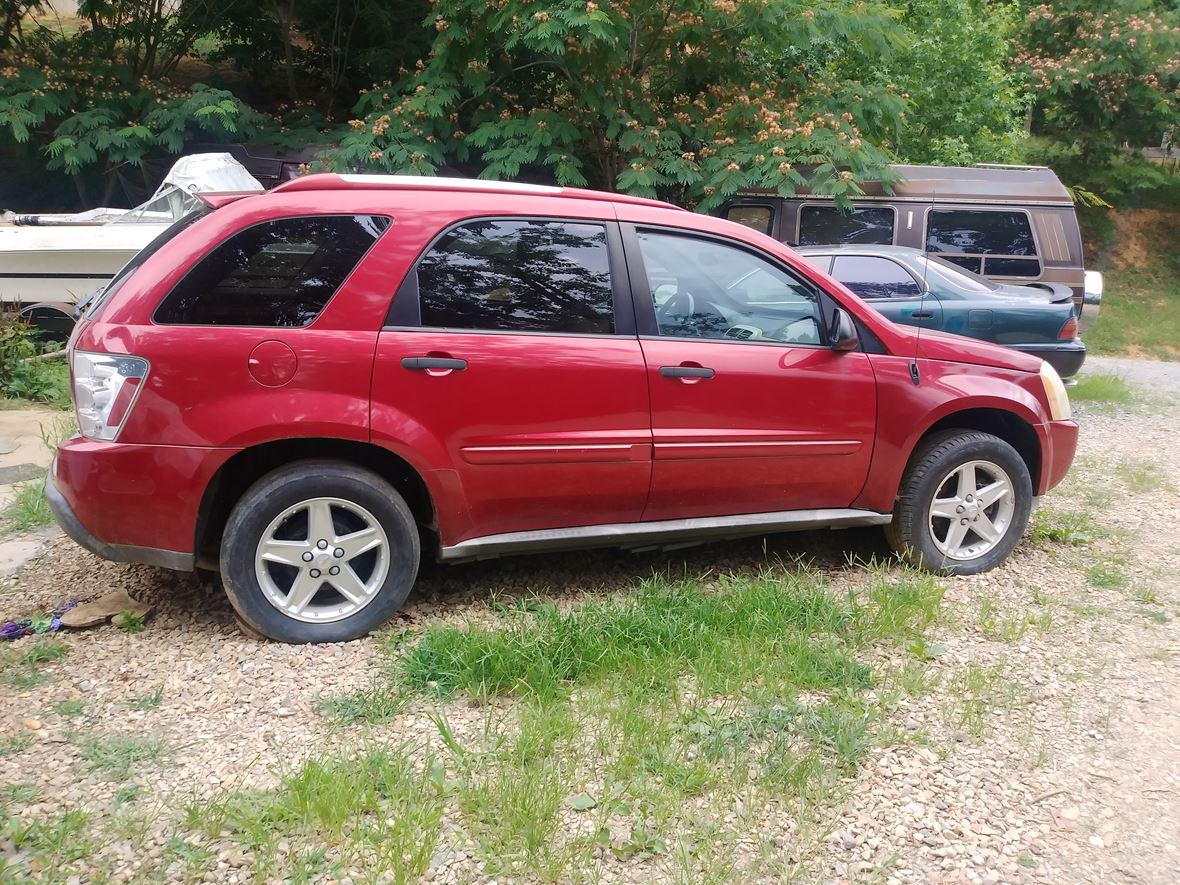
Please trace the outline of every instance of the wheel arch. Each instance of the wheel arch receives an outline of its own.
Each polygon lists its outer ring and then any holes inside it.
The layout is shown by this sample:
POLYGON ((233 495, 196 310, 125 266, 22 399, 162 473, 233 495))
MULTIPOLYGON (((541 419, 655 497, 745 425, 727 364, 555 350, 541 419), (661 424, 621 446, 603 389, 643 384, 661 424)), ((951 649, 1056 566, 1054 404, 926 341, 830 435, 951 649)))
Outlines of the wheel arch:
POLYGON ((370 443, 330 438, 298 438, 262 443, 238 452, 221 466, 207 484, 198 512, 194 540, 197 567, 216 570, 222 534, 231 511, 246 489, 261 477, 275 469, 296 461, 334 459, 370 469, 389 482, 402 496, 420 528, 432 534, 437 530, 435 500, 422 474, 407 461, 387 449, 370 443))
POLYGON ((1033 426, 1025 419, 1011 410, 992 407, 977 407, 959 410, 941 417, 924 430, 914 442, 907 457, 906 466, 907 470, 922 442, 932 434, 951 429, 974 430, 988 433, 1005 441, 1016 450, 1028 469, 1034 491, 1038 488, 1042 466, 1042 450, 1040 440, 1033 426))

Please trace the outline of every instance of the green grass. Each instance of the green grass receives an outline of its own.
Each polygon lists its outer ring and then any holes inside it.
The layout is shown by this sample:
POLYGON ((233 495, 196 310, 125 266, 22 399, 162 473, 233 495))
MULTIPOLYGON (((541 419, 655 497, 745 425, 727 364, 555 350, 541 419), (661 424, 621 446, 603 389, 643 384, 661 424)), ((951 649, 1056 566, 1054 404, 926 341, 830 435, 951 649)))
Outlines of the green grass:
POLYGON ((167 753, 167 746, 163 740, 119 735, 109 736, 87 736, 76 741, 81 758, 87 763, 91 772, 103 774, 115 780, 126 780, 135 766, 160 760, 167 753))
POLYGON ((1086 576, 1089 583, 1093 586, 1100 589, 1116 590, 1124 588, 1128 581, 1121 562, 1108 559, 1093 564, 1086 569, 1086 576))
POLYGON ((147 711, 155 709, 161 705, 163 698, 163 686, 158 686, 152 691, 144 694, 132 699, 127 702, 128 708, 139 711, 147 711))
POLYGON ((217 800, 189 806, 184 829, 169 841, 169 853, 184 860, 193 873, 210 868, 217 858, 214 846, 227 836, 242 847, 258 880, 308 881, 312 874, 326 867, 329 853, 345 866, 380 871, 382 882, 417 883, 432 859, 441 829, 444 804, 444 772, 439 765, 398 748, 370 752, 357 758, 338 756, 311 760, 282 778, 278 788, 264 792, 234 792, 217 800), (278 852, 279 841, 286 841, 295 848, 289 853, 278 852))
POLYGON ((16 485, 16 495, 0 513, 0 527, 11 532, 22 532, 44 527, 53 523, 53 514, 49 507, 44 490, 44 477, 16 485))
POLYGON ((1043 504, 1034 511, 1032 519, 1032 533, 1035 540, 1075 546, 1086 545, 1105 535, 1105 531, 1088 511, 1065 511, 1043 504))
MULTIPOLYGON (((14 647, 10 646, 0 646, 0 681, 18 690, 27 690, 43 684, 49 681, 49 675, 42 669, 42 665, 62 661, 69 653, 71 647, 59 640, 36 637, 22 641, 14 647)), ((48 621, 47 617, 36 619, 48 621)))
POLYGON ((1167 471, 1157 462, 1147 459, 1130 459, 1119 462, 1115 467, 1115 474, 1132 493, 1145 494, 1160 491, 1169 491, 1173 490, 1167 471))
POLYGON ((1077 377, 1077 383, 1069 389, 1068 394, 1071 401, 1100 406, 1128 406, 1137 403, 1141 398, 1135 388, 1120 376, 1107 374, 1095 374, 1083 373, 1077 377))

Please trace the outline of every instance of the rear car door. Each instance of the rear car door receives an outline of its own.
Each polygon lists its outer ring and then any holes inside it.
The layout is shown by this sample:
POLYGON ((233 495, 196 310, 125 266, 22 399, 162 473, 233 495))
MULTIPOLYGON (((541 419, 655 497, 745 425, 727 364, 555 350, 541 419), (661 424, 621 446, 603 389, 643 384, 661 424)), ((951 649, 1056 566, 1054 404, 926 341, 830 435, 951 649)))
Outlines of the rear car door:
POLYGON ((872 304, 874 308, 894 322, 923 328, 942 329, 944 322, 944 312, 940 300, 931 294, 923 295, 926 287, 899 263, 882 256, 860 255, 836 255, 831 275, 859 296, 872 304))
POLYGON ((835 305, 818 288, 777 261, 737 241, 667 228, 624 225, 623 229, 651 400, 654 451, 650 494, 643 519, 654 520, 849 506, 865 481, 873 443, 876 403, 874 374, 865 353, 835 353, 828 346, 824 318, 835 305))
POLYGON ((400 287, 378 342, 372 389, 372 440, 417 459, 446 510, 438 515, 444 546, 491 534, 639 520, 649 484, 651 439, 645 370, 628 295, 615 222, 513 217, 466 220, 442 232, 421 256, 400 287))

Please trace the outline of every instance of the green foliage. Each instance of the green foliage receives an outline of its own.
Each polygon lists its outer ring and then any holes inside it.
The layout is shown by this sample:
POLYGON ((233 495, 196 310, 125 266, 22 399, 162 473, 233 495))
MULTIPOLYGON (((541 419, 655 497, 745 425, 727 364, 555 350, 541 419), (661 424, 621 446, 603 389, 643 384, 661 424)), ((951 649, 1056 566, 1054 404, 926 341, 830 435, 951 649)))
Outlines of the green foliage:
POLYGON ((846 61, 851 73, 864 70, 871 83, 894 84, 908 101, 904 123, 886 144, 905 162, 969 166, 978 162, 1012 162, 1018 159, 1024 138, 1024 118, 1030 100, 1010 64, 1011 42, 1018 20, 1018 11, 1012 3, 983 0, 906 0, 898 4, 905 38, 893 53, 883 57, 852 55, 846 61))
POLYGON ((46 403, 62 408, 70 408, 69 376, 64 361, 34 359, 45 349, 39 340, 37 331, 10 313, 0 310, 0 397, 46 403))
POLYGON ((523 0, 489 4, 481 0, 441 0, 432 8, 437 35, 429 56, 416 71, 395 84, 387 80, 367 92, 357 106, 358 118, 329 161, 337 168, 361 167, 431 174, 447 163, 473 161, 484 177, 551 176, 561 184, 594 186, 712 206, 742 188, 758 187, 789 193, 802 181, 798 166, 812 167, 817 189, 845 198, 859 192, 857 181, 879 174, 888 157, 872 144, 895 125, 903 105, 895 90, 843 78, 831 62, 850 44, 880 56, 897 30, 893 14, 881 4, 842 0, 821 6, 799 0, 765 3, 754 0, 691 0, 673 6, 654 0, 604 4, 582 0, 563 0, 540 9, 523 0))
POLYGON ((1083 165, 1106 165, 1124 141, 1136 146, 1159 144, 1165 130, 1180 123, 1180 10, 1149 0, 1111 0, 1097 6, 1090 0, 1056 0, 1028 6, 1015 61, 1028 78, 1036 97, 1035 122, 1038 131, 1077 146, 1083 165))

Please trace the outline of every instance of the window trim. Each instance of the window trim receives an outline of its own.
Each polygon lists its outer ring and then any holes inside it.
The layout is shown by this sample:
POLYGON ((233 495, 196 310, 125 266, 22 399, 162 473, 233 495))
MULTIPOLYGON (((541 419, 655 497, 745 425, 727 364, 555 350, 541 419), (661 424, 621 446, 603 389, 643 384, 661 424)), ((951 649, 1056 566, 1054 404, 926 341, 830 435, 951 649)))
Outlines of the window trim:
POLYGON ((394 216, 385 213, 367 212, 347 212, 331 211, 319 213, 302 213, 294 215, 278 215, 257 221, 233 231, 217 242, 214 246, 204 249, 198 257, 160 299, 152 310, 150 321, 152 325, 168 328, 266 329, 276 329, 295 330, 312 328, 326 313, 341 291, 345 290, 351 278, 378 244, 395 225, 394 216), (237 236, 256 227, 280 221, 331 217, 338 218, 354 218, 358 216, 386 219, 389 223, 362 254, 318 312, 308 323, 298 326, 178 323, 165 323, 157 320, 156 316, 163 305, 173 293, 205 259, 237 236))
MULTIPOLYGON (((836 265, 840 258, 868 258, 887 261, 899 268, 905 273, 917 284, 919 291, 916 297, 921 298, 930 293, 930 288, 927 281, 918 277, 908 266, 892 257, 887 255, 867 253, 845 253, 841 252, 831 254, 832 261, 830 275, 848 289, 848 284, 840 280, 835 274, 836 265)), ((868 303, 884 303, 907 300, 902 297, 894 297, 872 298, 859 295, 852 289, 858 298, 868 303)))
POLYGON ((743 242, 711 233, 658 224, 624 222, 620 224, 639 337, 642 340, 672 341, 684 343, 760 346, 830 350, 828 317, 835 308, 844 308, 821 286, 813 282, 784 262, 743 242), (651 291, 638 237, 639 230, 646 230, 716 243, 743 251, 768 263, 816 291, 820 313, 820 325, 821 342, 817 344, 763 340, 675 337, 660 335, 651 291))
POLYGON ((922 252, 941 256, 952 255, 967 258, 980 258, 980 275, 992 279, 991 275, 986 272, 986 258, 1011 258, 1037 261, 1040 269, 1036 276, 997 276, 1001 280, 1041 280, 1045 273, 1045 261, 1031 211, 1023 207, 1011 206, 1000 207, 967 205, 940 205, 936 204, 927 206, 923 214, 922 240, 922 252), (1023 214, 1028 223, 1036 254, 1032 256, 1026 256, 996 253, 971 253, 961 252, 955 253, 933 252, 928 249, 930 216, 933 211, 953 212, 978 212, 1023 214))
MULTIPOLYGON (((834 200, 821 202, 813 200, 804 200, 797 205, 794 245, 802 246, 801 233, 804 209, 810 207, 825 208, 837 211, 834 200)), ((896 245, 898 233, 898 206, 888 204, 879 206, 859 206, 855 200, 851 205, 854 211, 859 209, 872 210, 887 209, 892 212, 892 235, 888 244, 877 244, 880 245, 896 245)), ((830 244, 834 245, 862 245, 866 246, 872 244, 830 244)), ((812 244, 818 246, 825 244, 812 244)))
POLYGON ((416 255, 396 289, 382 326, 385 331, 411 331, 456 334, 485 334, 553 337, 602 338, 632 337, 636 335, 635 315, 627 283, 627 270, 618 222, 612 219, 561 216, 497 214, 469 216, 452 222, 436 233, 416 255), (612 333, 582 333, 512 329, 471 329, 460 327, 426 326, 422 324, 417 272, 421 262, 442 239, 457 228, 479 221, 516 221, 600 225, 605 229, 612 297, 614 328, 612 333))

